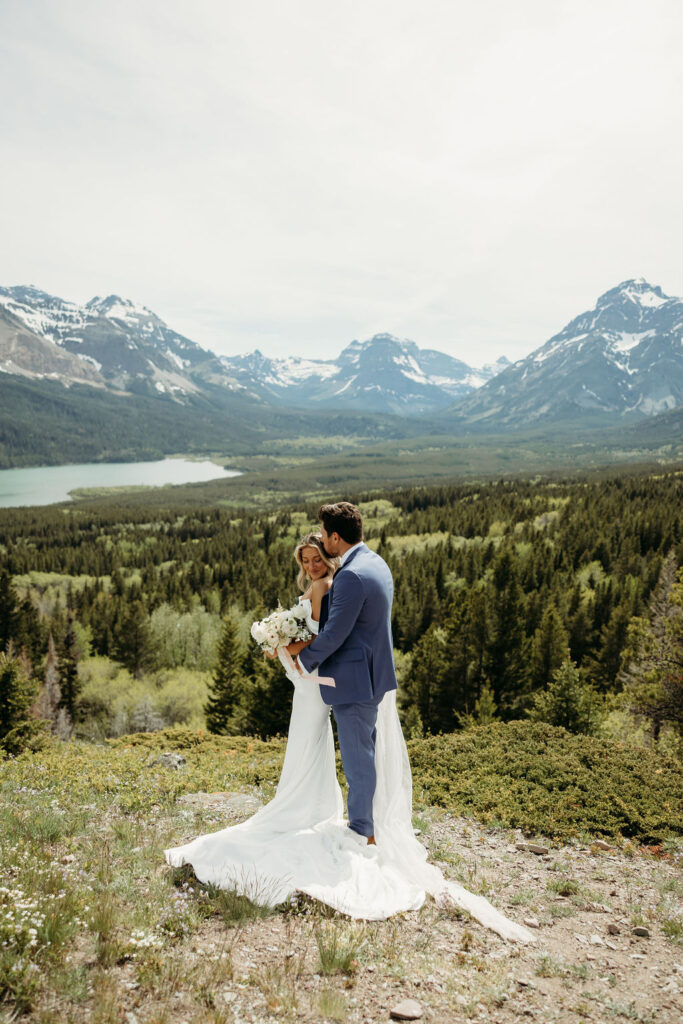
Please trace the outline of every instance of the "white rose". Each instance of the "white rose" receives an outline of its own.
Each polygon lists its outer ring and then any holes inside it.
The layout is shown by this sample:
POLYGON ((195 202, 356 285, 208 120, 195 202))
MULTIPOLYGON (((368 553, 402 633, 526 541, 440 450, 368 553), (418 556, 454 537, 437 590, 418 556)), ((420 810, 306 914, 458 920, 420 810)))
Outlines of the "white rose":
POLYGON ((261 645, 267 640, 267 634, 262 622, 258 622, 253 624, 251 631, 251 635, 255 642, 261 645))

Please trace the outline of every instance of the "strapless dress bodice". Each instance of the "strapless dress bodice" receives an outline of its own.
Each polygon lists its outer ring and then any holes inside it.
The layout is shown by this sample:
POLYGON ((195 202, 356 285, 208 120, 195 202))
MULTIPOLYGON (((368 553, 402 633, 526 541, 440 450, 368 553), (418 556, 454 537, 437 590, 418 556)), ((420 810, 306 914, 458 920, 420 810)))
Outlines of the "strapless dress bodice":
POLYGON ((310 599, 308 598, 299 597, 299 603, 305 607, 307 613, 305 623, 312 634, 317 635, 319 630, 319 622, 312 618, 312 604, 310 599))

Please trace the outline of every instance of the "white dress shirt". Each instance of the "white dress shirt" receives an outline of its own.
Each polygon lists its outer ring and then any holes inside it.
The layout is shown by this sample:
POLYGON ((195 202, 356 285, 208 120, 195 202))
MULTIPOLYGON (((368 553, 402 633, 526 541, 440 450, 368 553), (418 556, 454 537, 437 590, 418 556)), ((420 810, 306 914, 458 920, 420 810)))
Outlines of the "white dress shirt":
POLYGON ((344 564, 351 552, 357 548, 362 542, 362 541, 352 545, 341 555, 340 560, 339 568, 341 568, 344 564))

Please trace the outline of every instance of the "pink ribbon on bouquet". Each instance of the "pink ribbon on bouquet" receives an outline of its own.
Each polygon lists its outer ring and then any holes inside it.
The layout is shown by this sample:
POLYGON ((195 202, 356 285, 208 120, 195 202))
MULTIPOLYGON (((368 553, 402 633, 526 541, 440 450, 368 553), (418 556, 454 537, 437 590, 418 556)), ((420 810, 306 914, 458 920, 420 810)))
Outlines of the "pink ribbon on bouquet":
POLYGON ((330 677, 322 677, 315 675, 302 673, 300 669, 294 662, 287 648, 285 647, 277 647, 277 653, 285 669, 293 673, 297 673, 302 678, 309 678, 317 684, 334 687, 336 686, 334 679, 330 677))

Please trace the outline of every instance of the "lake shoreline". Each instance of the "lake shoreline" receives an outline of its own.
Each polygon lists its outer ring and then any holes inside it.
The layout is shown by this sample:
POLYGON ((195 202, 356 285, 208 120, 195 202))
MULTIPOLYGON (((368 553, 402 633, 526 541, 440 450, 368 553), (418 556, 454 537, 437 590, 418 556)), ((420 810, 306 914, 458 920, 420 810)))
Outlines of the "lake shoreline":
POLYGON ((242 475, 242 470, 225 468, 223 456, 198 456, 194 454, 165 456, 159 459, 125 462, 70 463, 37 467, 16 467, 0 470, 0 508, 44 507, 48 505, 67 504, 94 498, 139 491, 147 491, 193 483, 202 483, 213 480, 226 479, 242 475))

